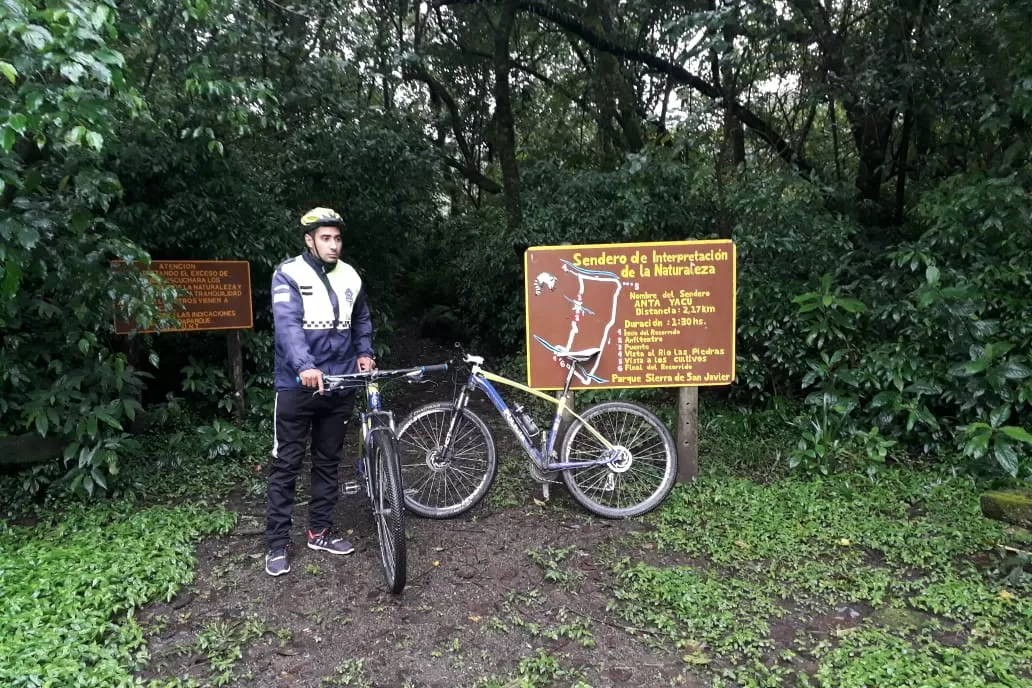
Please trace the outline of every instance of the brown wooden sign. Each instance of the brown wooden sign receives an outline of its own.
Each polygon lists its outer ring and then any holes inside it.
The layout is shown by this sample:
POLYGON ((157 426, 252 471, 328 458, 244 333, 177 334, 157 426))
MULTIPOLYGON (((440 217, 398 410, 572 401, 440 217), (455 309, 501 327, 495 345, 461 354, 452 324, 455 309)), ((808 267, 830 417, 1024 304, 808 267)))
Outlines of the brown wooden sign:
POLYGON ((735 376, 736 250, 730 239, 655 243, 533 247, 525 253, 525 286, 528 386, 538 389, 562 389, 568 371, 562 353, 602 349, 574 378, 574 388, 621 388, 729 385, 735 376))
MULTIPOLYGON (((189 331, 247 329, 253 327, 253 320, 249 265, 248 261, 215 261, 207 260, 189 261, 157 260, 152 262, 149 269, 156 273, 183 294, 177 299, 176 315, 182 327, 160 331, 189 331)), ((117 334, 128 334, 133 326, 115 316, 115 330, 117 334)), ((125 264, 120 261, 114 261, 111 267, 118 269, 125 264)), ((149 329, 136 332, 156 332, 160 330, 149 329)))

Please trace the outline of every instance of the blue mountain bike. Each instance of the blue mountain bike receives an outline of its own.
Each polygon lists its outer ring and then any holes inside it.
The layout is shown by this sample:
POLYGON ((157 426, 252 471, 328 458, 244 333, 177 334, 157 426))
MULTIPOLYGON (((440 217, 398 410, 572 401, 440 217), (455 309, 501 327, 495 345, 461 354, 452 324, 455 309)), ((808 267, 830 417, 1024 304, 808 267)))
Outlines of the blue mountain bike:
POLYGON ((361 436, 360 455, 356 467, 364 483, 365 492, 369 498, 380 548, 381 562, 388 589, 393 594, 401 593, 406 583, 407 573, 403 489, 393 413, 383 407, 378 380, 403 379, 412 382, 421 380, 426 374, 448 370, 447 363, 396 370, 378 370, 349 374, 323 376, 324 388, 328 390, 365 387, 366 410, 361 413, 361 436))
POLYGON ((624 401, 601 402, 578 414, 566 408, 573 374, 580 372, 600 353, 600 348, 559 354, 569 371, 559 399, 483 369, 483 357, 464 355, 470 374, 454 401, 431 403, 413 410, 397 429, 406 509, 427 518, 450 518, 472 509, 488 492, 497 471, 496 449, 490 428, 468 405, 472 391, 483 391, 515 435, 528 457, 531 476, 543 485, 547 499, 549 486, 559 475, 573 497, 591 513, 614 519, 641 515, 657 507, 670 492, 676 477, 675 444, 668 429, 652 412, 637 404, 624 401), (509 386, 548 401, 557 407, 548 432, 540 432, 532 418, 518 405, 511 410, 493 383, 509 386), (564 412, 575 418, 557 447, 564 412))

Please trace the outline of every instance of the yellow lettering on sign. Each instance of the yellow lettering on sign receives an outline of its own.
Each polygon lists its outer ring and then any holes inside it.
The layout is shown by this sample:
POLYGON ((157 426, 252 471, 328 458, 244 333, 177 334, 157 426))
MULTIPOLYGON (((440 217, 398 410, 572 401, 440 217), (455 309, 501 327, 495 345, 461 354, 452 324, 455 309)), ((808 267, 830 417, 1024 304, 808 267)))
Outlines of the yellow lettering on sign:
POLYGON ((670 383, 675 381, 672 375, 657 375, 647 371, 645 381, 651 383, 670 383))
POLYGON ((592 267, 618 265, 627 265, 627 255, 616 255, 608 254, 604 251, 596 256, 585 256, 579 252, 574 253, 572 262, 577 266, 582 267, 592 267))

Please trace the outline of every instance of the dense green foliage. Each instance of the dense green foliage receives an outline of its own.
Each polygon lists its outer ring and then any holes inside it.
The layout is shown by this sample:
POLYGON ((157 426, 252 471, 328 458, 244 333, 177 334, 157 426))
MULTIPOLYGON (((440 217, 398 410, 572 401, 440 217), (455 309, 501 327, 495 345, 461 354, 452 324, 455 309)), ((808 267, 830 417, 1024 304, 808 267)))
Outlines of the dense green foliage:
POLYGON ((208 413, 208 436, 225 436, 232 402, 220 334, 114 336, 112 305, 138 322, 168 324, 175 293, 145 272, 150 258, 250 260, 256 329, 243 337, 251 420, 267 413, 272 352, 267 287, 273 267, 301 246, 293 227, 300 212, 313 205, 336 206, 349 222, 346 255, 368 279, 382 356, 389 356, 392 335, 421 320, 428 329, 513 357, 523 348, 522 255, 527 245, 729 237, 739 246, 737 378, 729 395, 742 406, 781 405, 799 440, 789 463, 816 474, 854 468, 876 471, 887 461, 921 455, 964 468, 1027 477, 1032 467, 1027 417, 1032 409, 1032 280, 1030 130, 1032 115, 1031 7, 1028 0, 820 3, 709 0, 678 5, 591 3, 444 2, 428 7, 380 0, 341 4, 191 0, 117 4, 110 0, 4 0, 0 31, 0 434, 57 436, 68 446, 62 458, 32 471, 27 489, 55 486, 89 494, 117 489, 119 464, 140 450, 131 432, 160 413, 170 394, 208 413), (141 267, 113 272, 112 259, 141 267))
POLYGON ((628 561, 620 564, 615 610, 630 622, 686 649, 686 663, 715 665, 715 685, 791 685, 800 666, 798 656, 808 656, 817 664, 808 685, 837 686, 902 685, 943 686, 1024 685, 1032 657, 1029 653, 1029 577, 1019 560, 992 545, 1009 541, 1002 526, 980 516, 977 492, 966 479, 936 477, 935 473, 892 470, 874 483, 837 476, 824 481, 786 481, 764 486, 735 479, 707 477, 691 489, 679 489, 657 517, 658 529, 648 536, 661 549, 707 565, 656 567, 628 561), (786 644, 773 628, 782 622, 799 629, 774 664, 763 659, 786 644))
POLYGON ((107 507, 76 508, 31 527, 13 527, 0 530, 0 587, 4 591, 0 621, 0 679, 7 686, 75 685, 100 687, 134 685, 128 668, 145 656, 146 647, 142 631, 134 620, 133 611, 156 598, 170 600, 181 586, 194 580, 193 544, 203 535, 227 532, 235 520, 234 515, 195 504, 178 508, 156 507, 139 512, 124 504, 107 507))
POLYGON ((254 494, 264 489, 263 476, 253 469, 269 453, 270 434, 264 425, 250 431, 222 428, 221 434, 195 433, 196 419, 184 416, 173 404, 157 432, 140 437, 142 458, 127 459, 118 477, 120 498, 99 503, 81 499, 60 505, 53 493, 43 505, 27 499, 32 493, 16 475, 0 476, 0 515, 11 522, 0 521, 0 677, 4 686, 121 686, 140 685, 131 672, 148 661, 147 644, 136 616, 143 604, 170 599, 195 579, 195 545, 202 537, 229 532, 238 516, 221 506, 226 494, 241 487, 254 494))
MULTIPOLYGON (((792 437, 776 414, 709 410, 703 416, 709 460, 699 481, 679 487, 648 520, 648 529, 627 528, 629 543, 611 541, 597 553, 609 598, 608 632, 624 632, 683 661, 684 679, 720 685, 866 686, 870 685, 1021 686, 1029 680, 1032 602, 1028 536, 980 516, 976 483, 940 469, 888 469, 871 479, 848 473, 810 481, 768 473, 792 437), (638 559, 640 552, 650 552, 649 564, 638 559)), ((171 599, 193 579, 195 540, 207 534, 227 532, 236 518, 213 504, 240 485, 257 495, 265 485, 252 468, 268 451, 268 429, 240 432, 228 446, 197 436, 174 439, 193 419, 172 415, 168 426, 142 439, 150 459, 125 464, 126 497, 101 504, 75 504, 57 515, 17 497, 14 476, 0 477, 0 497, 26 521, 35 513, 34 525, 0 525, 0 673, 5 685, 161 686, 230 684, 243 650, 275 633, 250 614, 230 624, 219 618, 207 621, 189 646, 212 671, 206 680, 168 675, 148 681, 132 674, 148 664, 147 643, 136 615, 145 602, 171 599)), ((563 651, 547 652, 536 643, 511 676, 469 677, 467 685, 576 685, 581 673, 563 651)), ((545 545, 527 552, 527 566, 542 569, 544 582, 574 592, 585 574, 578 543, 562 547, 545 545)), ((520 632, 581 648, 596 647, 599 620, 572 614, 561 626, 520 628, 520 632)), ((526 482, 503 480, 498 489, 514 504, 531 504, 526 482)), ((363 657, 349 657, 340 664, 340 676, 367 675, 363 657)), ((520 615, 499 613, 495 621, 516 625, 520 615)))

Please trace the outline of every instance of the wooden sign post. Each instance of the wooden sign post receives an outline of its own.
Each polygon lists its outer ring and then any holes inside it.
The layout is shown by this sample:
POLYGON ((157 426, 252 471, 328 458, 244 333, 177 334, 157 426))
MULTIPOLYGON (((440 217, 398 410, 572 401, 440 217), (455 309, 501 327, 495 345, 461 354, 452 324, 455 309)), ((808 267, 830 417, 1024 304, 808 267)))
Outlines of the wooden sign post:
MULTIPOLYGON (((249 265, 248 261, 221 261, 205 260, 191 261, 155 260, 147 268, 184 294, 176 300, 176 315, 180 326, 164 329, 139 329, 131 322, 115 317, 115 333, 120 334, 217 330, 227 330, 228 367, 234 390, 234 413, 239 422, 246 412, 244 379, 240 330, 253 328, 253 319, 249 265)), ((123 261, 112 261, 113 270, 125 268, 123 261)))
POLYGON ((560 352, 599 348, 603 349, 589 369, 574 376, 574 389, 680 387, 677 438, 679 458, 678 481, 688 480, 697 473, 698 386, 730 385, 735 378, 736 250, 730 239, 650 243, 532 247, 525 254, 526 335, 528 386, 538 389, 561 389, 567 375, 560 352))

